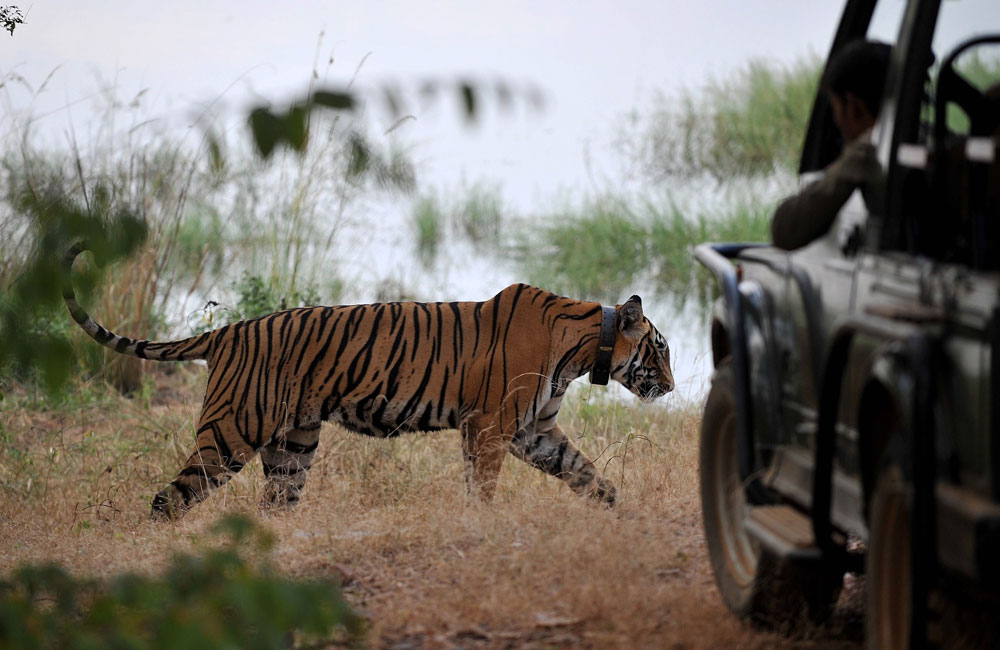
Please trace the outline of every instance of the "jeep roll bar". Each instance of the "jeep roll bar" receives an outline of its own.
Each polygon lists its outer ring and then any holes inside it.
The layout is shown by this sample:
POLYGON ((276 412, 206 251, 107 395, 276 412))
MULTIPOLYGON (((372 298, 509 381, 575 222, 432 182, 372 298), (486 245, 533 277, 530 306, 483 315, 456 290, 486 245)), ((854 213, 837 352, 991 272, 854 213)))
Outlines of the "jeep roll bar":
POLYGON ((736 386, 737 427, 738 433, 738 461, 740 478, 747 487, 747 494, 760 500, 763 495, 763 488, 753 475, 755 470, 752 419, 752 404, 749 387, 749 365, 746 345, 743 303, 740 295, 737 268, 730 260, 745 250, 767 246, 759 243, 704 243, 695 247, 693 256, 704 266, 715 275, 721 286, 727 311, 729 349, 736 386))

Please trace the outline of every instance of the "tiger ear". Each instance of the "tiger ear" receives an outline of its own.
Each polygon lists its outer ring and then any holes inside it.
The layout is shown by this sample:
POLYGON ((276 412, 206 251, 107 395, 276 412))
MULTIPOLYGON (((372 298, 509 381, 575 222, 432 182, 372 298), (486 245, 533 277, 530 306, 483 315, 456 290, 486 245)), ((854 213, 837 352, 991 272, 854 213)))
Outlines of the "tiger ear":
POLYGON ((636 339, 640 338, 642 334, 641 324, 643 319, 641 300, 639 296, 633 295, 619 308, 617 316, 617 324, 618 328, 626 337, 636 339))

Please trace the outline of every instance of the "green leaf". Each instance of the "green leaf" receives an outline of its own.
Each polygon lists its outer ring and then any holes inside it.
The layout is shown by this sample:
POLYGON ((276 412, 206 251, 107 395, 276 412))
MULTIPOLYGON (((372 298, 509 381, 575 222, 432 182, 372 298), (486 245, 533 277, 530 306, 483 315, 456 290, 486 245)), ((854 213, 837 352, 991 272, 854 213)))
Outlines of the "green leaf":
POLYGON ((364 138, 357 132, 352 132, 348 142, 349 154, 348 175, 351 177, 357 177, 369 170, 371 162, 371 153, 368 145, 364 138))
POLYGON ((477 103, 474 85, 467 82, 461 82, 459 85, 459 90, 464 108, 466 120, 470 123, 476 121, 477 103))
POLYGON ((293 106, 283 118, 285 138, 291 148, 297 152, 301 153, 305 150, 308 140, 308 120, 309 108, 305 106, 293 106))
POLYGON ((283 137, 280 120, 266 108, 260 107, 252 110, 248 118, 254 141, 262 158, 268 159, 283 137))
POLYGON ((352 94, 342 91, 323 90, 314 92, 311 99, 311 104, 337 110, 353 110, 355 106, 355 100, 352 94))
POLYGON ((206 134, 206 146, 208 150, 210 163, 213 171, 217 174, 221 174, 225 171, 226 165, 226 161, 218 138, 213 132, 206 134))

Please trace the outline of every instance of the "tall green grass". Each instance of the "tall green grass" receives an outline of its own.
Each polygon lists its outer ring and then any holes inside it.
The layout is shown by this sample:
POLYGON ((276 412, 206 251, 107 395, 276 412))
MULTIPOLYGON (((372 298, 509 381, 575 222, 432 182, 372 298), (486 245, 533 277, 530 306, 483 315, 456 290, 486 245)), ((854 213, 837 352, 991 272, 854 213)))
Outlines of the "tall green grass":
POLYGON ((585 202, 576 213, 570 208, 533 219, 524 227, 519 253, 519 261, 527 273, 529 282, 557 292, 573 295, 611 296, 621 292, 640 269, 648 268, 652 252, 648 244, 649 224, 622 199, 610 195, 585 202))
POLYGON ((420 198, 415 202, 411 212, 416 244, 416 253, 423 266, 430 267, 436 259, 445 234, 444 214, 435 195, 429 195, 420 198))
POLYGON ((696 280, 697 266, 691 254, 694 244, 706 241, 768 241, 772 204, 747 200, 726 205, 717 212, 708 211, 690 212, 672 201, 605 196, 541 218, 524 222, 517 259, 532 283, 563 293, 614 300, 637 283, 684 296, 696 280))
POLYGON ((458 240, 470 243, 476 252, 493 253, 503 253, 505 237, 511 221, 499 187, 485 182, 478 182, 460 187, 451 198, 443 198, 436 192, 426 193, 415 201, 411 209, 411 227, 415 240, 415 250, 418 258, 426 269, 433 265, 444 242, 458 240))
POLYGON ((500 193, 499 188, 482 183, 476 183, 465 189, 461 202, 461 206, 454 216, 455 225, 463 230, 465 237, 476 245, 480 247, 486 243, 495 241, 501 237, 504 214, 503 200, 500 193))
POLYGON ((751 61, 744 67, 719 79, 710 80, 700 88, 658 97, 651 109, 635 121, 634 130, 622 138, 623 148, 652 183, 709 176, 721 184, 751 177, 767 176, 779 172, 792 173, 796 169, 802 142, 823 64, 816 56, 808 56, 786 65, 759 60, 751 61))

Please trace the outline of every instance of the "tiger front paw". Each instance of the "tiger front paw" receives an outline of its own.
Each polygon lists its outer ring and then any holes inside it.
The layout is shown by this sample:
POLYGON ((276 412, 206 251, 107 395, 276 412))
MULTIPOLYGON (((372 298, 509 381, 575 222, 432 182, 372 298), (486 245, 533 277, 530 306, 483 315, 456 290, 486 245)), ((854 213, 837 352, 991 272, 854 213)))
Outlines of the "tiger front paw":
POLYGON ((602 478, 597 481, 590 494, 591 497, 598 500, 601 504, 607 507, 613 507, 616 501, 617 495, 617 490, 613 483, 602 478))
POLYGON ((273 481, 269 481, 259 505, 262 509, 287 510, 292 509, 299 504, 301 496, 301 488, 295 486, 273 481))
POLYGON ((165 521, 178 518, 186 512, 187 506, 182 492, 174 485, 170 484, 158 493, 151 502, 151 509, 150 516, 153 521, 165 521))

